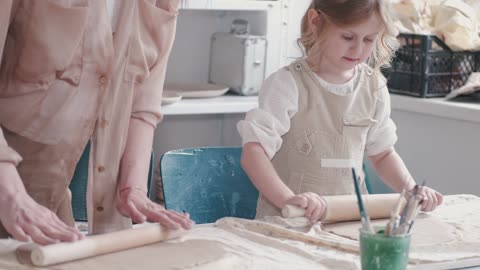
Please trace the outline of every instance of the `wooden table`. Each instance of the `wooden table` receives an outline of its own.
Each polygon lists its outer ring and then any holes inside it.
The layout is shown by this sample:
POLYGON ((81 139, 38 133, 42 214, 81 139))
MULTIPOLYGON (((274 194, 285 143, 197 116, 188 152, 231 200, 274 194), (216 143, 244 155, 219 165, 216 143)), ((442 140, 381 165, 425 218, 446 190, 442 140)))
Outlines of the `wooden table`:
MULTIPOLYGON (((68 270, 87 269, 197 269, 290 269, 360 269, 358 251, 345 251, 352 247, 358 246, 358 242, 350 239, 344 239, 337 242, 339 248, 331 248, 329 243, 335 242, 335 238, 324 231, 319 234, 306 234, 298 231, 294 232, 279 223, 266 223, 258 221, 230 218, 225 218, 214 224, 196 225, 188 234, 180 239, 155 244, 119 252, 48 267, 42 269, 68 270)), ((446 196, 444 205, 431 215, 441 215, 449 222, 456 222, 460 219, 480 230, 479 215, 462 215, 457 211, 459 206, 477 214, 480 207, 480 198, 472 195, 446 196), (454 198, 464 198, 465 202, 461 205, 452 204, 454 198)), ((0 243, 0 268, 5 270, 16 269, 24 270, 37 268, 19 264, 14 255, 14 249, 22 243, 8 239, 2 239, 0 243)), ((411 265, 409 269, 417 270, 428 269, 480 269, 480 255, 475 257, 452 261, 411 265), (464 268, 477 265, 473 268, 464 268)), ((479 253, 480 249, 474 251, 479 253)))

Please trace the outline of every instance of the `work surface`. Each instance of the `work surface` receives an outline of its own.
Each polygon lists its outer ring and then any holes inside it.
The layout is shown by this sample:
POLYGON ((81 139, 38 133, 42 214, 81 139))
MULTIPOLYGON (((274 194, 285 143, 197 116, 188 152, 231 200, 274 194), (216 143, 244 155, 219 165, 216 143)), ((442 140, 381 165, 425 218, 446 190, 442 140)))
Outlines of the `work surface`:
MULTIPOLYGON (((279 217, 270 217, 265 222, 232 218, 224 218, 214 224, 198 225, 187 235, 179 239, 96 257, 48 267, 42 269, 70 270, 85 269, 250 269, 360 269, 357 235, 360 226, 358 222, 327 225, 305 226, 305 219, 301 218, 287 220, 279 217)), ((480 198, 472 195, 445 196, 445 203, 433 213, 420 215, 413 227, 413 234, 409 269, 453 269, 480 264, 480 198)), ((38 269, 19 264, 15 258, 14 249, 22 243, 8 239, 0 240, 0 269, 38 269)), ((374 223, 386 224, 381 220, 374 223)))

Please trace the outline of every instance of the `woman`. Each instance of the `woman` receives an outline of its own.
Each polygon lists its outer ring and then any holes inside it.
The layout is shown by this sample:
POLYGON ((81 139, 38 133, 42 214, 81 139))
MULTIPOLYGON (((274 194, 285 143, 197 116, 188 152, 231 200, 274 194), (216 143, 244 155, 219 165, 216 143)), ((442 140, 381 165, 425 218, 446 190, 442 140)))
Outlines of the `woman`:
POLYGON ((74 241, 82 237, 74 226, 68 187, 77 163, 86 146, 90 140, 89 188, 89 232, 95 234, 131 227, 131 219, 136 222, 151 221, 160 223, 171 228, 191 228, 192 222, 187 215, 169 211, 150 201, 146 195, 146 182, 155 125, 162 119, 160 106, 167 61, 174 38, 178 0, 99 1, 95 0, 8 0, 0 2, 0 50, 3 56, 0 69, 0 124, 4 132, 0 136, 0 219, 7 232, 17 239, 25 241, 30 239, 43 245, 61 241, 74 241))

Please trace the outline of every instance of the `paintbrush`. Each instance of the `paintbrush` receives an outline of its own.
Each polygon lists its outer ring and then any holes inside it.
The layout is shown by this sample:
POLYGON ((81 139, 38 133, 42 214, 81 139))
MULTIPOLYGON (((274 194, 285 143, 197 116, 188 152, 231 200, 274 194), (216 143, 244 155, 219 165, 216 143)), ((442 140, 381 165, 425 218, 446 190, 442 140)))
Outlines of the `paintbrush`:
POLYGON ((409 193, 409 197, 401 215, 400 222, 399 226, 395 233, 397 235, 405 234, 407 232, 409 224, 410 218, 414 211, 416 198, 418 191, 419 186, 415 185, 413 189, 409 193))
MULTIPOLYGON (((415 209, 413 214, 411 218, 411 221, 408 227, 407 233, 409 233, 416 218, 419 212, 423 202, 423 198, 418 198, 418 196, 417 195, 415 202, 415 209)), ((421 190, 425 185, 426 183, 425 179, 420 187, 421 190)))
POLYGON ((362 228, 363 230, 371 233, 374 234, 375 232, 370 222, 370 219, 363 204, 363 201, 361 196, 360 189, 356 173, 354 168, 352 168, 352 173, 354 185, 358 203, 361 218, 362 228))
POLYGON ((425 180, 422 185, 422 186, 415 185, 411 193, 406 206, 402 214, 402 217, 400 223, 399 234, 404 234, 409 232, 411 228, 418 213, 421 201, 421 200, 418 196, 420 189, 424 187, 425 183, 425 180))
POLYGON ((396 225, 397 227, 400 219, 400 214, 401 208, 403 204, 403 198, 406 192, 406 189, 403 189, 399 196, 399 198, 394 208, 392 209, 389 222, 388 222, 385 230, 385 234, 386 236, 390 236, 394 234, 395 233, 396 225))
POLYGON ((418 189, 418 185, 415 185, 413 189, 408 193, 409 195, 407 202, 402 212, 401 217, 400 224, 402 225, 407 223, 408 219, 408 215, 412 213, 412 206, 415 201, 415 197, 417 196, 418 189))

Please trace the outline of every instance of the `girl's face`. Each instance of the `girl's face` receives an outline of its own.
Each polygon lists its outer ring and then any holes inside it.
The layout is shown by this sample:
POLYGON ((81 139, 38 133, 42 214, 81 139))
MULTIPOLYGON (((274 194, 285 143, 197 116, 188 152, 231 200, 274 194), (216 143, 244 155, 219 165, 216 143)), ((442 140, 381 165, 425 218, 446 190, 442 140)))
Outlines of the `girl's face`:
POLYGON ((325 30, 323 34, 324 43, 322 45, 322 50, 320 62, 320 69, 324 70, 328 69, 338 74, 344 74, 349 73, 353 70, 355 66, 365 61, 370 56, 375 45, 376 39, 380 38, 383 28, 383 23, 379 15, 375 15, 362 22, 354 25, 344 27, 340 27, 330 23, 325 30))

